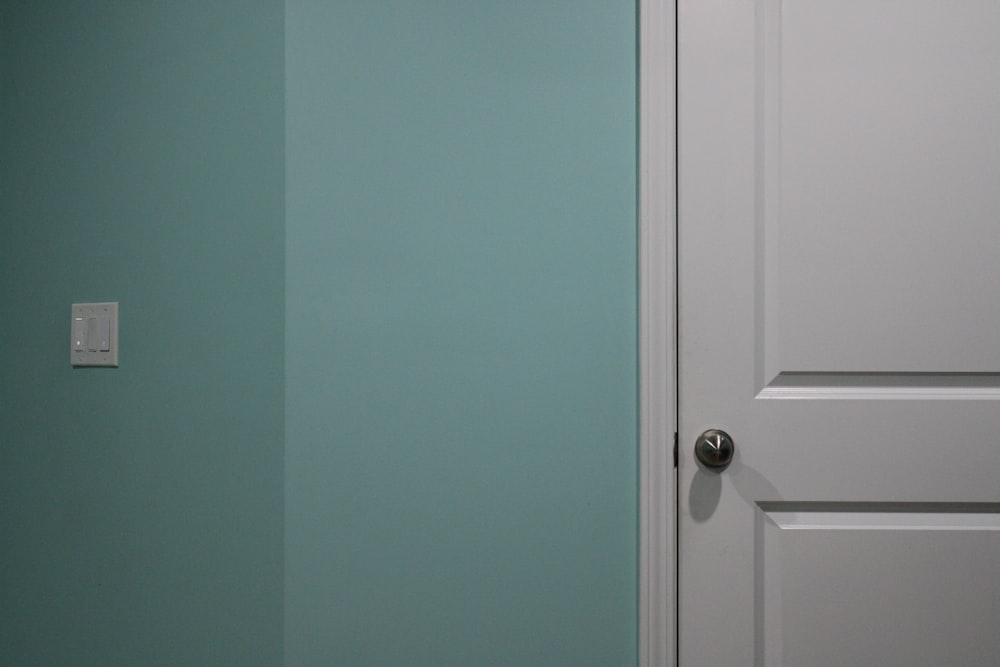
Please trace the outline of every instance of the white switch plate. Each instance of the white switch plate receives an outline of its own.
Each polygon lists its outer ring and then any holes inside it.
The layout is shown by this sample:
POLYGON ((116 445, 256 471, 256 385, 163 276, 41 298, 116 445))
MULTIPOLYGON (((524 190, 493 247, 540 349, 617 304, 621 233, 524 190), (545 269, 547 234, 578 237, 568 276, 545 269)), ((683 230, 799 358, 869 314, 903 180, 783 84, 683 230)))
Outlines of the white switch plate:
POLYGON ((75 367, 84 366, 118 367, 118 302, 72 304, 70 351, 71 365, 75 367))

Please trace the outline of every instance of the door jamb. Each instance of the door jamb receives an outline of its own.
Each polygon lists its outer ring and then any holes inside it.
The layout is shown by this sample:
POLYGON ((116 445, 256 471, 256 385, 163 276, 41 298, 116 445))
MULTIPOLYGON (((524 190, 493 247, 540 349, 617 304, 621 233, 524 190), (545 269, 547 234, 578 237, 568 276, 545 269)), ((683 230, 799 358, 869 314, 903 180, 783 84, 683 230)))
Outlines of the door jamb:
POLYGON ((639 664, 643 667, 677 667, 677 505, 674 448, 677 420, 676 303, 676 0, 638 0, 639 135, 638 140, 639 182, 639 473, 640 536, 639 555, 639 664))

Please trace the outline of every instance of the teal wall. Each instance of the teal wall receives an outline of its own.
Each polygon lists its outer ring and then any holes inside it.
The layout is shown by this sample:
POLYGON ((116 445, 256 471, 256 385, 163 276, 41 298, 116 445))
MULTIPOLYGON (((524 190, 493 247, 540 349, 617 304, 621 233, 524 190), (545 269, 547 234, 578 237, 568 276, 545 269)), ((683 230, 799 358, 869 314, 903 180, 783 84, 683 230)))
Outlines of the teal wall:
POLYGON ((635 3, 617 0, 471 2, 467 0, 345 2, 289 0, 286 4, 286 665, 617 667, 636 663, 636 458, 635 3))
POLYGON ((618 666, 636 663, 636 462, 635 5, 625 0, 305 2, 300 0, 140 2, 0 1, 0 311, 0 409, 0 664, 57 665, 618 666), (121 369, 72 369, 68 365, 69 305, 88 300, 121 301, 121 369))
POLYGON ((281 659, 283 611, 283 263, 284 171, 283 6, 281 2, 26 2, 0 2, 0 313, 0 517, 0 665, 277 665, 281 659), (114 299, 121 302, 121 368, 71 370, 67 339, 71 302, 114 299))

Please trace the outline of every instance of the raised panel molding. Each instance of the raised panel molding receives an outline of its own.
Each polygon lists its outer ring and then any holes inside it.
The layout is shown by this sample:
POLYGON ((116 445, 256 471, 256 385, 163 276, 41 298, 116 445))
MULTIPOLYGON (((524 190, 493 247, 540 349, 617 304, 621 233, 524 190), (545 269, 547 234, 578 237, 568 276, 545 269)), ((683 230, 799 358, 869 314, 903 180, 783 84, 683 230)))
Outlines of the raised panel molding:
POLYGON ((825 503, 759 502, 756 515, 755 592, 757 610, 756 665, 807 664, 823 667, 850 664, 896 664, 902 645, 917 665, 959 664, 992 665, 1000 645, 995 629, 995 606, 1000 596, 997 577, 982 581, 982 572, 1000 572, 1000 503, 825 503), (861 641, 843 642, 842 637, 853 637, 861 641))
POLYGON ((755 82, 755 377, 758 399, 1000 399, 1000 349, 993 333, 1000 329, 1000 309, 993 300, 1000 291, 1000 267, 994 259, 1000 250, 1000 190, 983 183, 1000 181, 1000 88, 978 85, 1000 68, 1000 48, 993 36, 1000 27, 989 3, 969 2, 959 7, 921 0, 909 4, 907 30, 898 30, 887 2, 808 3, 809 10, 781 0, 757 0, 755 82), (941 34, 963 34, 962 47, 955 49, 941 34), (935 88, 940 80, 948 84, 947 100, 935 88))

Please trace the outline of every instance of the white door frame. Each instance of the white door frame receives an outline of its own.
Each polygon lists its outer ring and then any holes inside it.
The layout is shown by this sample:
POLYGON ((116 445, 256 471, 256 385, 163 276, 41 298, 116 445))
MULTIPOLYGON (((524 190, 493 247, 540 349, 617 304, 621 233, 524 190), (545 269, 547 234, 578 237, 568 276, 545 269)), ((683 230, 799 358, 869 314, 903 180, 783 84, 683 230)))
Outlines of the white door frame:
POLYGON ((677 521, 676 473, 674 453, 677 420, 676 353, 676 0, 638 0, 639 26, 639 287, 640 463, 639 492, 640 515, 639 582, 639 662, 642 667, 676 667, 677 569, 676 531, 677 521))

